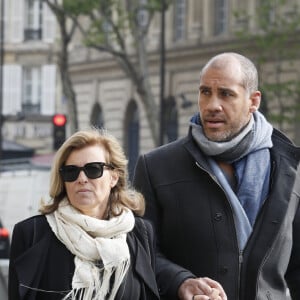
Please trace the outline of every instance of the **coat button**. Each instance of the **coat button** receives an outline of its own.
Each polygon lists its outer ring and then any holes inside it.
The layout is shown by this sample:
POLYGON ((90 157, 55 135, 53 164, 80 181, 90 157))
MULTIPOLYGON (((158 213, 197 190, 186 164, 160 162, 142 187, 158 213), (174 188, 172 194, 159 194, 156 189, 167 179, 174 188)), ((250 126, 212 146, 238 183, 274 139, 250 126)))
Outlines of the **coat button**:
POLYGON ((216 221, 221 221, 222 219, 222 213, 218 212, 216 214, 215 212, 214 219, 216 221))
POLYGON ((228 271, 228 267, 226 266, 222 266, 220 269, 220 273, 223 275, 225 275, 228 271))

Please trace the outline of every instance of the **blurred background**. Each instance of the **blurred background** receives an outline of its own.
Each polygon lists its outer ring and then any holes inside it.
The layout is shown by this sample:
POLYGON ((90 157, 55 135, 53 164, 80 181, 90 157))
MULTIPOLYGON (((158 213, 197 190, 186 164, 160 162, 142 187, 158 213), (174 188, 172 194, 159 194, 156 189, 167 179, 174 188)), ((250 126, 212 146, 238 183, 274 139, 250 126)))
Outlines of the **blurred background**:
MULTIPOLYGON (((47 197, 50 165, 56 150, 67 137, 78 129, 86 129, 92 126, 104 128, 117 137, 123 146, 129 161, 129 174, 131 178, 138 155, 160 145, 184 136, 187 132, 190 117, 198 111, 197 102, 200 69, 206 61, 215 54, 227 51, 239 52, 253 60, 258 68, 263 101, 260 109, 274 126, 286 133, 296 144, 300 144, 300 34, 300 0, 100 0, 0 0, 0 218, 5 229, 4 240, 9 240, 15 223, 38 212, 40 198, 47 197)), ((5 250, 0 263, 0 298, 6 300, 7 256, 5 250)))

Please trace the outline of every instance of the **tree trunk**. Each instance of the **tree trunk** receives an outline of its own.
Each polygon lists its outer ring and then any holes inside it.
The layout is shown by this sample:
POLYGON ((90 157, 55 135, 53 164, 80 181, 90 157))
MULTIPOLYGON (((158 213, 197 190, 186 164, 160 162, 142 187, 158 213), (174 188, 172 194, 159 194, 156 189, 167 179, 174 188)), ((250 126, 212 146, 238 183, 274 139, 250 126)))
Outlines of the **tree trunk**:
POLYGON ((76 99, 76 95, 74 91, 69 70, 69 59, 68 46, 70 42, 74 32, 75 28, 75 24, 73 22, 70 32, 68 32, 67 27, 67 16, 62 7, 58 5, 56 1, 44 0, 55 15, 57 22, 59 26, 60 34, 60 50, 58 56, 58 64, 62 85, 62 93, 67 102, 67 116, 71 135, 78 130, 77 104, 76 99))

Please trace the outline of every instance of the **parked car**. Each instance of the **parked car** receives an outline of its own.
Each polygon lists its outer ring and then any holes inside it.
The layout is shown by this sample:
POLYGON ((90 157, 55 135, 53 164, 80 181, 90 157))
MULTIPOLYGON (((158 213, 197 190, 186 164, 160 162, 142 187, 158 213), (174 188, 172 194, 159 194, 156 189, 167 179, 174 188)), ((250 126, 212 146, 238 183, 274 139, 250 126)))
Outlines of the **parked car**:
POLYGON ((4 227, 0 219, 0 259, 5 259, 9 258, 10 244, 10 237, 8 229, 4 227))

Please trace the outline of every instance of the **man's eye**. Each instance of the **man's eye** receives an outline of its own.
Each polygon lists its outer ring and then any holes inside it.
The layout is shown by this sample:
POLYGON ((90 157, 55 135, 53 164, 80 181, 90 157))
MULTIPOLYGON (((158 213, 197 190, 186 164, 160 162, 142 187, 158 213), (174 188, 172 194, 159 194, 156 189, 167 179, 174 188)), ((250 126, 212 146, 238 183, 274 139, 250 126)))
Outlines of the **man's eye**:
POLYGON ((210 93, 210 91, 206 89, 202 89, 201 88, 200 93, 204 95, 209 95, 210 93))
POLYGON ((234 95, 229 91, 224 90, 224 91, 221 92, 221 95, 224 97, 230 97, 234 95))

